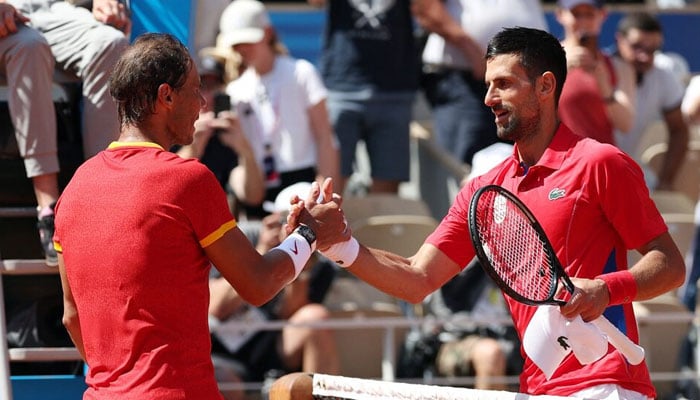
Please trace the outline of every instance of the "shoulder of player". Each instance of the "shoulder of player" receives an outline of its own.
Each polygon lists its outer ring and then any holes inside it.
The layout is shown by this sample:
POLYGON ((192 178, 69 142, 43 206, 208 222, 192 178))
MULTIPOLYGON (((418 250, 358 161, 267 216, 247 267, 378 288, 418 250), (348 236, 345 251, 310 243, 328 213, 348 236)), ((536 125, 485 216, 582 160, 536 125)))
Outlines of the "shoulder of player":
POLYGON ((576 155, 576 159, 590 165, 605 165, 621 163, 634 163, 631 157, 614 145, 605 143, 598 142, 597 140, 589 138, 582 138, 577 144, 574 149, 576 155))
POLYGON ((210 173, 209 169, 197 159, 193 158, 184 158, 172 152, 163 152, 163 156, 169 164, 168 169, 174 174, 178 174, 183 177, 188 176, 199 176, 203 174, 210 173))

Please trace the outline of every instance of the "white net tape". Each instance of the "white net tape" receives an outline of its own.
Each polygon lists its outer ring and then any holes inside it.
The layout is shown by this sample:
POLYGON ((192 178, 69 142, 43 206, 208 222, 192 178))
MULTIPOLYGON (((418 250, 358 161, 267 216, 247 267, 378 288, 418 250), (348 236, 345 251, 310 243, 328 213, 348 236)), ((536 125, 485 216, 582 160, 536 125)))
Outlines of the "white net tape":
POLYGON ((503 391, 484 390, 441 386, 392 382, 319 374, 313 374, 313 397, 355 400, 483 400, 556 400, 573 399, 569 397, 549 396, 544 395, 539 396, 503 391))

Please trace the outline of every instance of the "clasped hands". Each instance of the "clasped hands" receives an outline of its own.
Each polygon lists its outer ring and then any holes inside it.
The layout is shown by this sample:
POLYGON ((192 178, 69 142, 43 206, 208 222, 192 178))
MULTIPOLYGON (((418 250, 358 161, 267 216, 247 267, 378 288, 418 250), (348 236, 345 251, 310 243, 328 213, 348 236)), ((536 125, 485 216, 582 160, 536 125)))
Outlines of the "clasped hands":
POLYGON ((332 178, 326 178, 321 187, 317 182, 313 182, 311 189, 306 199, 302 199, 295 195, 290 200, 291 207, 287 219, 285 230, 288 235, 301 224, 309 226, 316 234, 318 251, 323 251, 335 244, 350 240, 351 232, 344 214, 341 208, 342 198, 339 194, 333 192, 332 178))

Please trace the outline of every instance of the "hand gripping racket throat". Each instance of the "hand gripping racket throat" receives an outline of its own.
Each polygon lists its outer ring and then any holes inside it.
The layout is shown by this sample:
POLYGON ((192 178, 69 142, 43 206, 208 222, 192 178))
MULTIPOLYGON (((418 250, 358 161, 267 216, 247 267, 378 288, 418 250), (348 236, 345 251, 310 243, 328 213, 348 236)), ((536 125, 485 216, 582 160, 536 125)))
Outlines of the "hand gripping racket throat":
MULTIPOLYGON (((469 209, 469 228, 472 242, 481 265, 487 273, 503 291, 517 301, 533 306, 549 304, 562 306, 567 301, 560 297, 563 293, 570 297, 574 290, 574 286, 558 259, 554 250, 543 229, 530 210, 515 195, 498 185, 489 185, 479 189, 472 198, 469 209), (560 281, 566 291, 560 290, 560 281)), ((609 342, 620 351, 631 364, 638 365, 644 358, 644 349, 633 342, 607 319, 602 316, 590 322, 599 328, 607 337, 609 342)))

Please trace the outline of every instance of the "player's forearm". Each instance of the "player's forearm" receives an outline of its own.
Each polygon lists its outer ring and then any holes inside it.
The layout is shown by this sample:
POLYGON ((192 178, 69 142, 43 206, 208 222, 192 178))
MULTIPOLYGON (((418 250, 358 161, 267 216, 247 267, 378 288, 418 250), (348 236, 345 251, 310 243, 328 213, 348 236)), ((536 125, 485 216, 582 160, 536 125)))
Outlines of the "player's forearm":
POLYGON ((434 258, 439 250, 430 245, 424 244, 416 255, 409 259, 393 253, 378 249, 361 246, 357 259, 348 267, 348 271, 385 293, 412 303, 419 303, 428 295, 444 284, 459 271, 458 267, 443 254, 444 258, 434 258))

